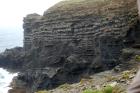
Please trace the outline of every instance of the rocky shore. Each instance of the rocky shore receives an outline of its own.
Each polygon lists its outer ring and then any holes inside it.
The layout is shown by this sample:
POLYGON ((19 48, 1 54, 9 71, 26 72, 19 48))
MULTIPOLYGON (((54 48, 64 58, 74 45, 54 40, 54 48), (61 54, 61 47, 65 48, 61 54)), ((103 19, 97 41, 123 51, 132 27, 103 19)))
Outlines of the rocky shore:
MULTIPOLYGON (((80 82, 85 77, 92 77, 91 80, 95 77, 99 77, 99 81, 106 78, 105 73, 107 76, 112 75, 119 75, 122 73, 117 73, 110 70, 114 68, 117 70, 121 69, 130 70, 127 68, 133 68, 130 66, 137 66, 139 63, 135 61, 135 57, 140 55, 139 51, 140 47, 140 24, 138 20, 138 12, 136 4, 136 0, 127 0, 127 2, 124 0, 67 0, 59 3, 44 12, 43 16, 36 14, 30 14, 25 17, 23 26, 24 30, 24 47, 22 48, 19 47, 7 50, 0 55, 0 66, 7 69, 11 71, 16 71, 20 72, 18 76, 14 78, 11 84, 13 88, 12 90, 9 90, 9 93, 33 93, 40 90, 51 90, 63 84, 72 84, 80 82), (122 63, 122 67, 116 68, 122 63), (103 73, 102 75, 98 75, 99 72, 103 73), (106 69, 110 73, 106 73, 106 69), (129 64, 130 60, 133 63, 129 64)), ((82 89, 78 92, 57 92, 54 89, 52 93, 81 93, 82 89)), ((98 82, 94 84, 102 83, 98 85, 102 85, 105 82, 98 82)), ((76 90, 80 88, 75 88, 76 90)))

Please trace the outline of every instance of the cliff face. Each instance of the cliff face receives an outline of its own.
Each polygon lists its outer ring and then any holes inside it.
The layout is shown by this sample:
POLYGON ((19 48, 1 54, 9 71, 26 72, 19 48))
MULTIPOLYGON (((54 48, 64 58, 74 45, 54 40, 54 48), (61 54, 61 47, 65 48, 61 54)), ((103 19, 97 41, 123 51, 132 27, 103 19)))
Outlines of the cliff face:
MULTIPOLYGON (((79 75, 86 73, 94 72, 98 72, 104 70, 109 69, 115 66, 120 63, 121 50, 126 47, 132 46, 135 42, 140 41, 135 37, 140 37, 135 33, 139 33, 136 29, 138 15, 137 14, 136 0, 66 0, 68 1, 63 1, 50 8, 49 10, 45 11, 43 16, 36 14, 32 14, 28 15, 24 18, 24 22, 23 26, 24 30, 24 47, 25 53, 20 59, 24 64, 22 68, 25 69, 34 69, 32 70, 28 70, 23 73, 16 78, 20 79, 27 83, 27 81, 30 81, 29 89, 33 89, 50 88, 58 85, 65 82, 71 82, 78 79, 79 75), (42 82, 35 84, 37 80, 39 82, 41 78, 42 82)), ((6 57, 0 59, 1 60, 6 57)))
POLYGON ((24 47, 26 51, 34 49, 38 49, 38 55, 36 55, 37 59, 44 59, 45 64, 54 66, 54 64, 61 63, 60 61, 63 60, 68 61, 68 63, 80 64, 89 65, 92 67, 95 67, 95 64, 103 64, 108 66, 106 67, 111 67, 118 64, 118 59, 120 55, 122 48, 126 45, 123 43, 133 42, 133 36, 131 40, 128 40, 127 35, 134 31, 130 31, 137 21, 137 13, 136 2, 131 0, 127 1, 123 0, 87 0, 89 1, 81 0, 76 1, 72 0, 67 0, 69 1, 64 1, 57 4, 53 7, 46 11, 42 17, 36 14, 31 14, 24 18, 24 33, 25 37, 24 42, 24 47))

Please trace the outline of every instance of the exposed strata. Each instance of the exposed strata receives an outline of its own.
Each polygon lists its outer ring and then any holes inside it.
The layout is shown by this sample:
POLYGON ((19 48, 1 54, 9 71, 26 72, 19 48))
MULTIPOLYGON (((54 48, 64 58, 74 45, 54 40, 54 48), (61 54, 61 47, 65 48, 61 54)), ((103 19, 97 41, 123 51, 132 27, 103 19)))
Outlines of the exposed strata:
POLYGON ((9 62, 14 63, 18 62, 21 68, 25 70, 17 77, 17 80, 21 80, 25 82, 27 87, 31 91, 35 91, 35 90, 48 88, 49 89, 63 83, 67 82, 71 83, 79 80, 81 75, 84 75, 88 73, 92 73, 101 71, 109 69, 115 66, 120 63, 121 50, 126 47, 133 46, 135 42, 139 42, 138 35, 139 31, 137 26, 138 22, 137 20, 138 16, 137 13, 136 0, 120 0, 66 0, 68 1, 63 1, 50 8, 49 10, 45 11, 43 16, 36 14, 32 14, 28 15, 24 18, 24 22, 23 26, 24 30, 24 50, 18 53, 14 53, 14 55, 18 55, 20 61, 15 60, 17 57, 4 53, 0 59, 0 63, 11 61, 9 62), (12 60, 5 60, 9 55, 12 60), (20 62, 23 64, 21 66, 20 62))
MULTIPOLYGON (((60 57, 68 58, 72 56, 72 58, 79 60, 80 59, 75 57, 79 57, 81 58, 80 63, 85 62, 85 63, 94 64, 95 62, 99 63, 105 63, 108 65, 112 65, 110 66, 117 64, 121 51, 120 51, 124 46, 124 41, 123 43, 125 37, 128 33, 129 30, 131 30, 132 26, 136 24, 137 20, 137 13, 135 1, 129 1, 125 2, 124 0, 98 0, 100 1, 95 0, 91 0, 85 1, 86 0, 75 1, 72 0, 68 1, 64 1, 56 5, 45 12, 43 16, 40 16, 36 14, 32 14, 27 16, 24 20, 25 37, 24 42, 25 50, 27 51, 34 48, 39 48, 41 54, 48 56, 50 56, 49 59, 44 60, 51 61, 46 63, 54 64, 53 63, 57 61, 53 60, 59 58, 58 62, 60 59, 60 57), (62 53, 62 51, 66 51, 68 52, 66 53, 62 53), (60 56, 56 58, 53 58, 57 56, 60 56), (69 49, 72 51, 68 51, 69 49), (45 51, 45 53, 41 53, 45 51)), ((129 42, 133 42, 133 39, 132 41, 129 42)), ((40 55, 37 56, 41 57, 40 55)))

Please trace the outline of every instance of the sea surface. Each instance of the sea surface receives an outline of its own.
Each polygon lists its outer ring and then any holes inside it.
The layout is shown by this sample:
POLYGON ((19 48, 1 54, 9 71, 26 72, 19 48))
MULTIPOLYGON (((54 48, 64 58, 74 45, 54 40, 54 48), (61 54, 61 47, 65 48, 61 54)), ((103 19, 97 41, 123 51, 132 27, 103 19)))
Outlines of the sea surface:
POLYGON ((17 29, 13 28, 0 28, 0 52, 2 52, 6 49, 12 48, 18 46, 23 46, 23 30, 20 28, 15 28, 17 29))
MULTIPOLYGON (((6 29, 8 28, 4 29, 6 28, 2 29, 0 27, 0 52, 2 52, 6 49, 8 49, 18 46, 23 46, 23 33, 22 29, 11 29, 13 28, 9 29, 10 28, 6 29)), ((11 88, 7 86, 9 86, 11 81, 12 81, 13 77, 17 75, 17 73, 10 73, 4 69, 2 68, 0 68, 0 93, 7 93, 7 91, 11 88)))
POLYGON ((10 73, 5 70, 1 68, 0 69, 0 93, 8 93, 8 90, 11 88, 9 87, 11 80, 12 82, 13 77, 18 75, 16 74, 18 73, 10 73))

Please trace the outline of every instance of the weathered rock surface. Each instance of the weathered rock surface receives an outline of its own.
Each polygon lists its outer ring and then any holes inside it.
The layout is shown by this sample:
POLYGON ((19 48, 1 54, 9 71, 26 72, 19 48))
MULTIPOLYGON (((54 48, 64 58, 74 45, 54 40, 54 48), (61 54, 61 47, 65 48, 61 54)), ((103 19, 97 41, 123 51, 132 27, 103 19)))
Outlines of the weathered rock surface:
MULTIPOLYGON (((32 80, 34 81, 29 82, 30 86, 27 87, 34 90, 31 91, 37 90, 43 88, 51 88, 60 84, 67 82, 74 82, 80 79, 81 74, 98 72, 109 69, 115 66, 120 63, 119 59, 123 48, 132 46, 134 43, 139 41, 137 37, 140 32, 136 26, 138 23, 138 17, 137 13, 136 0, 76 0, 66 0, 68 1, 63 1, 55 5, 45 12, 43 16, 36 14, 31 14, 24 18, 24 22, 23 26, 24 30, 24 52, 21 52, 25 55, 20 56, 19 60, 16 59, 12 56, 12 63, 21 62, 22 66, 22 69, 26 69, 26 71, 23 71, 21 75, 17 76, 22 80, 28 83, 28 81, 32 80), (40 79, 40 77, 42 81, 35 84, 34 83, 40 79)), ((0 63, 4 62, 6 63, 11 62, 8 58, 5 62, 7 56, 9 59, 9 57, 6 53, 6 57, 1 57, 0 58, 0 63)), ((16 53, 11 55, 22 55, 18 53, 16 53)))
POLYGON ((45 12, 43 16, 40 16, 36 14, 32 14, 27 16, 24 20, 24 25, 25 41, 24 39, 25 50, 28 51, 34 49, 38 50, 34 53, 37 58, 36 61, 43 64, 50 66, 54 66, 54 64, 63 64, 62 60, 69 61, 69 63, 79 64, 87 64, 88 69, 88 63, 93 69, 95 66, 95 64, 100 64, 107 65, 107 67, 111 67, 116 64, 118 64, 118 59, 120 55, 121 51, 120 50, 126 45, 123 43, 132 43, 134 42, 132 34, 133 33, 132 28, 137 22, 137 12, 136 5, 135 1, 115 0, 87 0, 89 1, 81 0, 75 1, 71 0, 69 1, 64 1, 56 5, 45 12), (129 38, 123 39, 128 35, 130 35, 129 38), (131 38, 131 40, 128 39, 131 38))
POLYGON ((24 59, 23 61, 25 54, 24 56, 23 48, 21 47, 16 47, 12 49, 6 49, 5 52, 1 53, 0 56, 0 67, 1 67, 8 69, 12 69, 10 70, 14 69, 12 70, 17 69, 19 69, 17 70, 21 69, 22 65, 23 67, 24 59))

